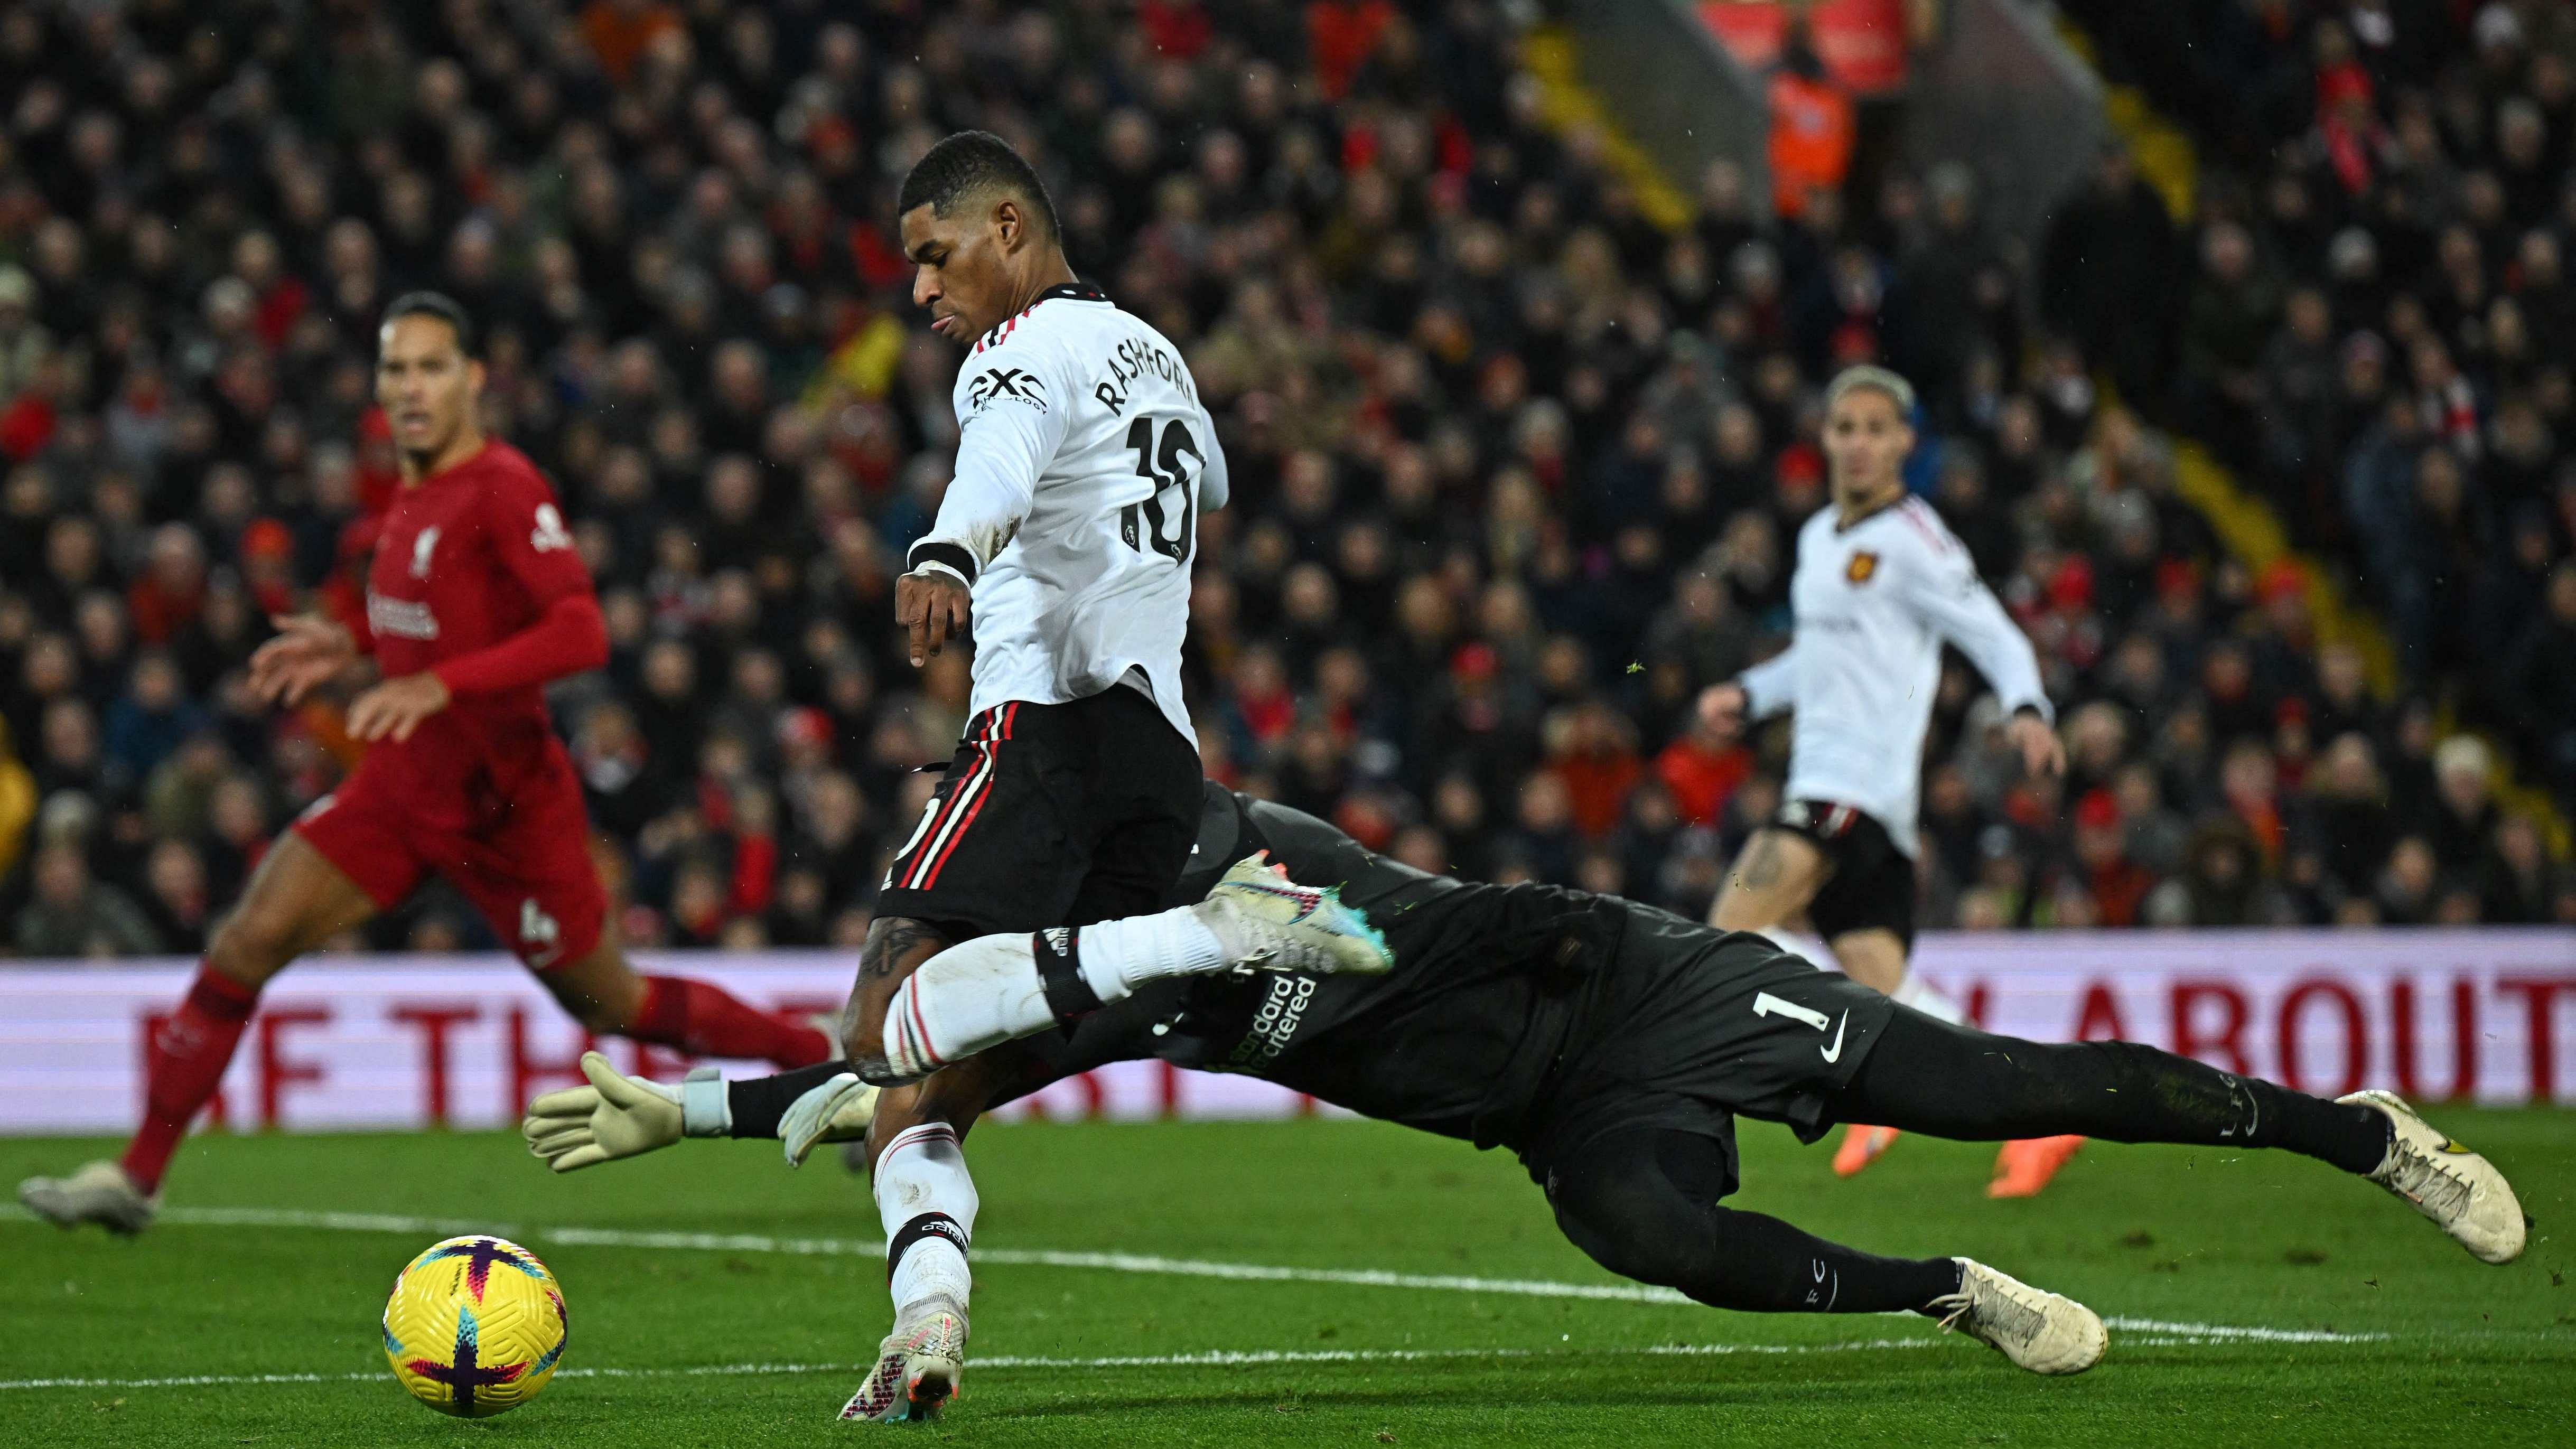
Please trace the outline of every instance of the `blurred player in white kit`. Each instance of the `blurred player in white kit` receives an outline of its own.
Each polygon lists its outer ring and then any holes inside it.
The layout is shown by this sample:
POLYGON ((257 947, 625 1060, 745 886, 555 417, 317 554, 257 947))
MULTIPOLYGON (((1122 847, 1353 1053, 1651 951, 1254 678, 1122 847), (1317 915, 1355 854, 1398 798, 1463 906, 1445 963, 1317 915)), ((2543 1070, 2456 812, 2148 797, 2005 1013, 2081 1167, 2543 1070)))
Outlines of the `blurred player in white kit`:
MULTIPOLYGON (((1722 735, 1737 735, 1746 723, 1794 710, 1791 766, 1778 815, 1754 832, 1732 867, 1709 918, 1717 928, 1775 933, 1805 927, 1824 939, 1850 978, 1951 1023, 1964 1019, 1959 1007, 1908 969, 1915 927, 1920 763, 1945 645, 1954 645, 1978 667, 2006 710, 2012 741, 2031 773, 2059 772, 2065 761, 2031 644, 1977 575, 1971 556, 1928 503, 1908 494, 1901 468, 1916 443, 1913 388, 1884 367, 1860 366, 1842 371, 1828 386, 1823 436, 1832 496, 1800 531, 1791 596, 1797 627, 1789 649, 1704 692, 1698 708, 1722 735)), ((2080 1137, 2007 1142, 1998 1158, 1993 1196, 2026 1196, 2038 1191, 2079 1146, 2080 1137)), ((1861 1170, 1896 1138, 1892 1128, 1852 1124, 1837 1151, 1834 1169, 1845 1177, 1861 1170)))

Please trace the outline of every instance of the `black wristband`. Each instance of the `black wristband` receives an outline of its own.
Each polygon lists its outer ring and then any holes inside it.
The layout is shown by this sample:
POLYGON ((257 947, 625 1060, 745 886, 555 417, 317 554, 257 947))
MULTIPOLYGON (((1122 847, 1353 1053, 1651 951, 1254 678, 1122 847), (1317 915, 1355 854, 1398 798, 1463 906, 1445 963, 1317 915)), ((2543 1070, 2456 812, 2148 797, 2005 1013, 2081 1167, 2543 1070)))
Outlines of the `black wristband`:
POLYGON ((727 1085, 731 1121, 728 1136, 739 1139, 778 1139, 783 1117, 797 1099, 836 1076, 855 1070, 847 1061, 835 1060, 766 1077, 731 1080, 727 1085))
POLYGON ((2017 718, 2025 714, 2040 720, 2045 723, 2046 719, 2037 706, 2026 703, 2012 710, 2012 717, 2017 718))
POLYGON ((1033 957, 1048 1005, 1060 1024, 1069 1026, 1075 1019, 1100 1009, 1103 1003, 1080 972, 1078 960, 1079 928, 1059 927, 1035 933, 1032 938, 1033 957))
POLYGON ((978 575, 979 569, 973 553, 963 545, 945 541, 925 539, 915 543, 907 554, 907 570, 916 570, 926 563, 937 563, 952 569, 971 587, 978 575))
POLYGON ((889 1239, 887 1255, 887 1273, 890 1281, 903 1256, 915 1245, 929 1238, 937 1238, 951 1243, 962 1256, 969 1251, 969 1238, 964 1228, 946 1213, 930 1212, 913 1217, 889 1239))

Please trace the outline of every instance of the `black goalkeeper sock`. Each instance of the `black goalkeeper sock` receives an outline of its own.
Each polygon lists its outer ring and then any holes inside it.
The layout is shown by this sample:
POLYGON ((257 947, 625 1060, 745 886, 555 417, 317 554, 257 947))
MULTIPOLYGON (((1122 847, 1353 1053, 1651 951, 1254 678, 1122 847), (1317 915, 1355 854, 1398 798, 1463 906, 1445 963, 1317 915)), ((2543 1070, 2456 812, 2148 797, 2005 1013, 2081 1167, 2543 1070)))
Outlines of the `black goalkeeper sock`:
POLYGON ((784 1115, 800 1096, 836 1076, 854 1070, 846 1060, 836 1060, 760 1078, 730 1080, 726 1083, 731 1120, 729 1136, 741 1139, 777 1139, 784 1115))
POLYGON ((2391 1138, 2388 1120, 2371 1108, 2338 1104, 2259 1079, 2231 1074, 2149 1046, 2129 1042, 2036 1043, 1953 1026, 1913 1012, 1898 1012, 1833 1108, 1836 1118, 1963 1140, 1999 1140, 2075 1134, 2112 1141, 2273 1148, 2303 1153, 2355 1173, 2369 1173, 2381 1163, 2391 1138))
POLYGON ((1717 1248, 1693 1280, 1672 1284, 1702 1304, 1742 1311, 1852 1313, 1907 1311, 1931 1313, 1934 1300, 1958 1291, 1963 1270, 1954 1258, 1915 1260, 1879 1256, 1821 1239, 1781 1220, 1756 1213, 1711 1206, 1706 1225, 1717 1248))

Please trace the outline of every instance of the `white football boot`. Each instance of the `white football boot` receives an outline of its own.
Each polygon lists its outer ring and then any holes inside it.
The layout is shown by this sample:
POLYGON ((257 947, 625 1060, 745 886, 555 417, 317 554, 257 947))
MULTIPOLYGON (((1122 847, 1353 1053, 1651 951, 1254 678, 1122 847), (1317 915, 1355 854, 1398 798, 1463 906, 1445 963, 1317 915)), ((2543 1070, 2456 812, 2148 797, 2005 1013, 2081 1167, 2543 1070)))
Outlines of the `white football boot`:
POLYGON ((2107 1331, 2101 1318, 2087 1307, 2065 1296, 2032 1287, 1972 1259, 1961 1257, 1962 1285, 1958 1292, 1933 1301, 1931 1308, 1948 1310, 1940 1325, 1945 1332, 1955 1329, 1996 1349, 2024 1370, 2047 1376, 2081 1373, 2098 1363, 2107 1349, 2107 1331))
POLYGON ((1214 934, 1227 958, 1237 966, 1284 972, 1379 974, 1392 968, 1392 954, 1382 933, 1360 912, 1341 902, 1337 886, 1309 887, 1289 880, 1284 866, 1268 864, 1265 851, 1238 861, 1191 913, 1214 934))
POLYGON ((19 1185, 19 1199, 31 1212, 61 1227, 68 1228, 93 1222, 120 1236, 134 1236, 153 1223, 160 1198, 142 1193, 119 1164, 104 1159, 88 1163, 64 1178, 31 1177, 19 1185))
POLYGON ((2382 1113, 2391 1123, 2391 1142, 2382 1163, 2367 1176, 2408 1202, 2485 1263, 2501 1265, 2515 1260, 2525 1248, 2527 1224, 2516 1195, 2498 1169, 2481 1155, 2466 1148, 2429 1125, 2410 1105, 2389 1091, 2369 1089, 2337 1099, 2339 1105, 2362 1105, 2382 1113))
POLYGON ((965 1311, 944 1295, 934 1295, 911 1308, 881 1345, 880 1357, 870 1376, 839 1414, 843 1421, 909 1422, 931 1420, 958 1389, 968 1328, 965 1311))

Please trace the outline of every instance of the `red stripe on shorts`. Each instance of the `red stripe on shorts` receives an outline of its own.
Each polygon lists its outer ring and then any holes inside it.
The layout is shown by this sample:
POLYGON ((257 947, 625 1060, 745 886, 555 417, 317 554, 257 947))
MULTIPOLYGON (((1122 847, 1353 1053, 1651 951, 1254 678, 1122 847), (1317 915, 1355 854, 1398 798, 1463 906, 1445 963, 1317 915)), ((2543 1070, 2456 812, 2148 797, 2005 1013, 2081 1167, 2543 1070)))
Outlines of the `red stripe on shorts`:
POLYGON ((975 733, 989 736, 995 720, 994 712, 989 712, 976 723, 976 730, 968 738, 984 755, 977 770, 960 777, 957 787, 941 805, 931 823, 920 835, 902 884, 905 889, 919 888, 923 865, 931 851, 937 850, 947 831, 952 829, 964 800, 989 773, 993 765, 989 748, 975 733))
POLYGON ((969 832, 992 788, 993 777, 997 772, 992 741, 985 744, 987 767, 971 804, 944 847, 929 867, 927 875, 917 888, 926 890, 934 887, 939 874, 946 861, 969 832))

